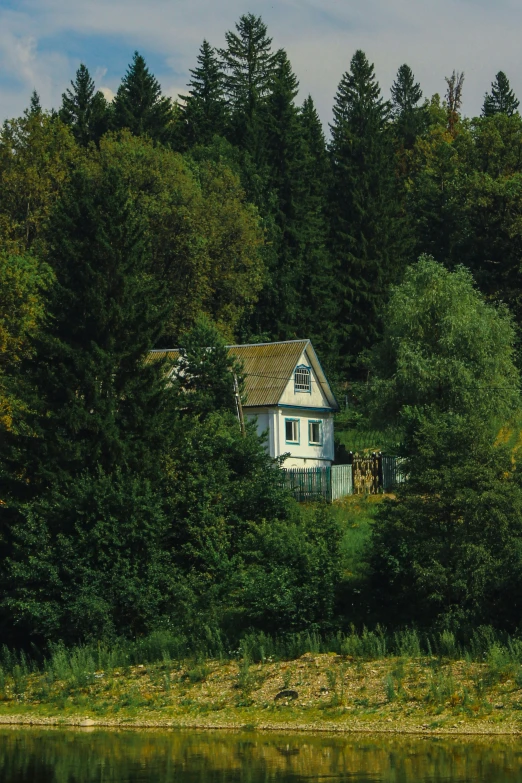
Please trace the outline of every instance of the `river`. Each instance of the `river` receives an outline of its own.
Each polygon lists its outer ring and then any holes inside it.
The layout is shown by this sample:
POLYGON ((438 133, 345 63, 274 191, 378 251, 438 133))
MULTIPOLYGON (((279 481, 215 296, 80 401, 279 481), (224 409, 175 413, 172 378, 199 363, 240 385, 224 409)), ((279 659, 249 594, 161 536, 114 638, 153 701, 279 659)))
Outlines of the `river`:
POLYGON ((303 781, 366 783, 510 783, 522 782, 522 738, 468 737, 435 738, 431 737, 374 735, 294 735, 248 732, 242 733, 142 730, 73 730, 2 728, 0 732, 0 783, 296 783, 303 781))

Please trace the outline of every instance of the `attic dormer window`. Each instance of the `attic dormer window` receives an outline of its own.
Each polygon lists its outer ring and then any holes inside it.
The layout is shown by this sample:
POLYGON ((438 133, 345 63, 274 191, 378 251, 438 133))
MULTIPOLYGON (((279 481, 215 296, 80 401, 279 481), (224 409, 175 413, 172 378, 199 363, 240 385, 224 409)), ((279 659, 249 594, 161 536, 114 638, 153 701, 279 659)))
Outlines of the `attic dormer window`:
POLYGON ((295 392, 311 392, 311 376, 310 369, 305 366, 300 366, 295 369, 294 384, 295 392))

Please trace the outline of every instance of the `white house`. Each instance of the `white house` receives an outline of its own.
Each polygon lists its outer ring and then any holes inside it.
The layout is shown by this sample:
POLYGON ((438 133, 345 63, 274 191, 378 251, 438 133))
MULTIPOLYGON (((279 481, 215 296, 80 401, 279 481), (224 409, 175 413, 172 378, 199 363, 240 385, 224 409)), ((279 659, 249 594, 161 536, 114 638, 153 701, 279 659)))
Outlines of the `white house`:
POLYGON ((245 379, 245 401, 243 406, 245 418, 256 418, 258 434, 268 430, 268 450, 272 457, 290 454, 284 463, 285 468, 330 466, 334 458, 334 414, 338 409, 338 405, 310 340, 293 340, 281 342, 229 346, 230 353, 242 361, 245 379))
MULTIPOLYGON (((245 383, 243 409, 245 419, 256 419, 258 434, 268 432, 267 448, 271 456, 275 458, 285 454, 290 454, 284 463, 284 468, 306 468, 330 466, 334 459, 334 426, 333 415, 339 408, 310 340, 294 340, 282 342, 226 346, 231 354, 242 362, 245 383)), ((167 356, 174 361, 180 356, 177 349, 151 351, 150 356, 167 356)))

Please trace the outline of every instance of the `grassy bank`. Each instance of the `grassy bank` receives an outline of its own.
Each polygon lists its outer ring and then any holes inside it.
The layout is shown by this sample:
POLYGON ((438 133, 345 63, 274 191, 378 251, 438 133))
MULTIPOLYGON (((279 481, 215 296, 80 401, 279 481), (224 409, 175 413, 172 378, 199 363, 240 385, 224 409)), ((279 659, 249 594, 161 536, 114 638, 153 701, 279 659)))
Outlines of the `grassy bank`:
POLYGON ((166 646, 161 660, 137 663, 104 649, 80 648, 71 652, 58 649, 38 670, 22 658, 8 672, 5 657, 0 692, 0 722, 57 723, 119 725, 158 725, 271 729, 484 733, 518 733, 522 731, 522 643, 510 640, 504 645, 483 633, 464 654, 450 634, 438 636, 438 653, 426 654, 415 631, 397 635, 388 638, 382 633, 368 633, 337 637, 338 652, 319 652, 322 642, 312 637, 297 637, 292 643, 315 648, 291 660, 277 657, 277 641, 259 637, 245 640, 237 657, 205 658, 198 656, 172 660, 166 646))

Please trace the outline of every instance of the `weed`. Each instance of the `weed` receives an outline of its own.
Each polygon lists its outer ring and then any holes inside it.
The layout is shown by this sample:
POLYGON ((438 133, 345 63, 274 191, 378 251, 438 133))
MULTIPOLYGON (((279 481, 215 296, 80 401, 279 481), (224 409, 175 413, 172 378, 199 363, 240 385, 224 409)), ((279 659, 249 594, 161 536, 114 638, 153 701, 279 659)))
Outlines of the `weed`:
POLYGON ((384 685, 385 693, 387 702, 391 703, 391 702, 395 701, 396 697, 395 686, 394 680, 390 673, 388 674, 385 680, 384 685))
POLYGON ((433 674, 429 683, 426 697, 426 701, 436 707, 442 707, 449 701, 456 702, 457 698, 456 693, 455 681, 451 672, 448 673, 441 668, 433 674))
POLYGON ((249 694, 255 685, 255 678, 250 668, 250 663, 248 658, 244 657, 239 667, 237 683, 237 686, 244 695, 249 694))
POLYGON ((454 634, 448 630, 444 630, 438 640, 438 649, 440 654, 446 657, 455 659, 458 655, 458 646, 457 646, 454 634))
POLYGON ((421 644, 419 636, 415 629, 406 629, 406 630, 395 633, 393 639, 395 649, 399 656, 418 657, 421 655, 421 644))
POLYGON ((171 680, 170 673, 168 670, 164 675, 163 682, 163 686, 166 693, 170 693, 171 689, 171 680))
POLYGON ((182 681, 187 681, 193 684, 204 681, 210 672, 209 668, 202 664, 196 664, 185 673, 181 676, 182 681))
POLYGON ((27 687, 27 676, 22 666, 17 663, 13 668, 12 674, 13 680, 13 692, 15 696, 21 696, 25 691, 27 687))
POLYGON ((495 684, 501 681, 504 681, 515 675, 516 668, 509 650, 498 643, 493 643, 489 649, 486 658, 488 665, 488 678, 491 684, 495 684))
POLYGON ((284 672, 282 676, 283 682, 283 689, 287 689, 290 687, 292 679, 292 674, 293 674, 292 670, 289 668, 284 671, 284 672))

